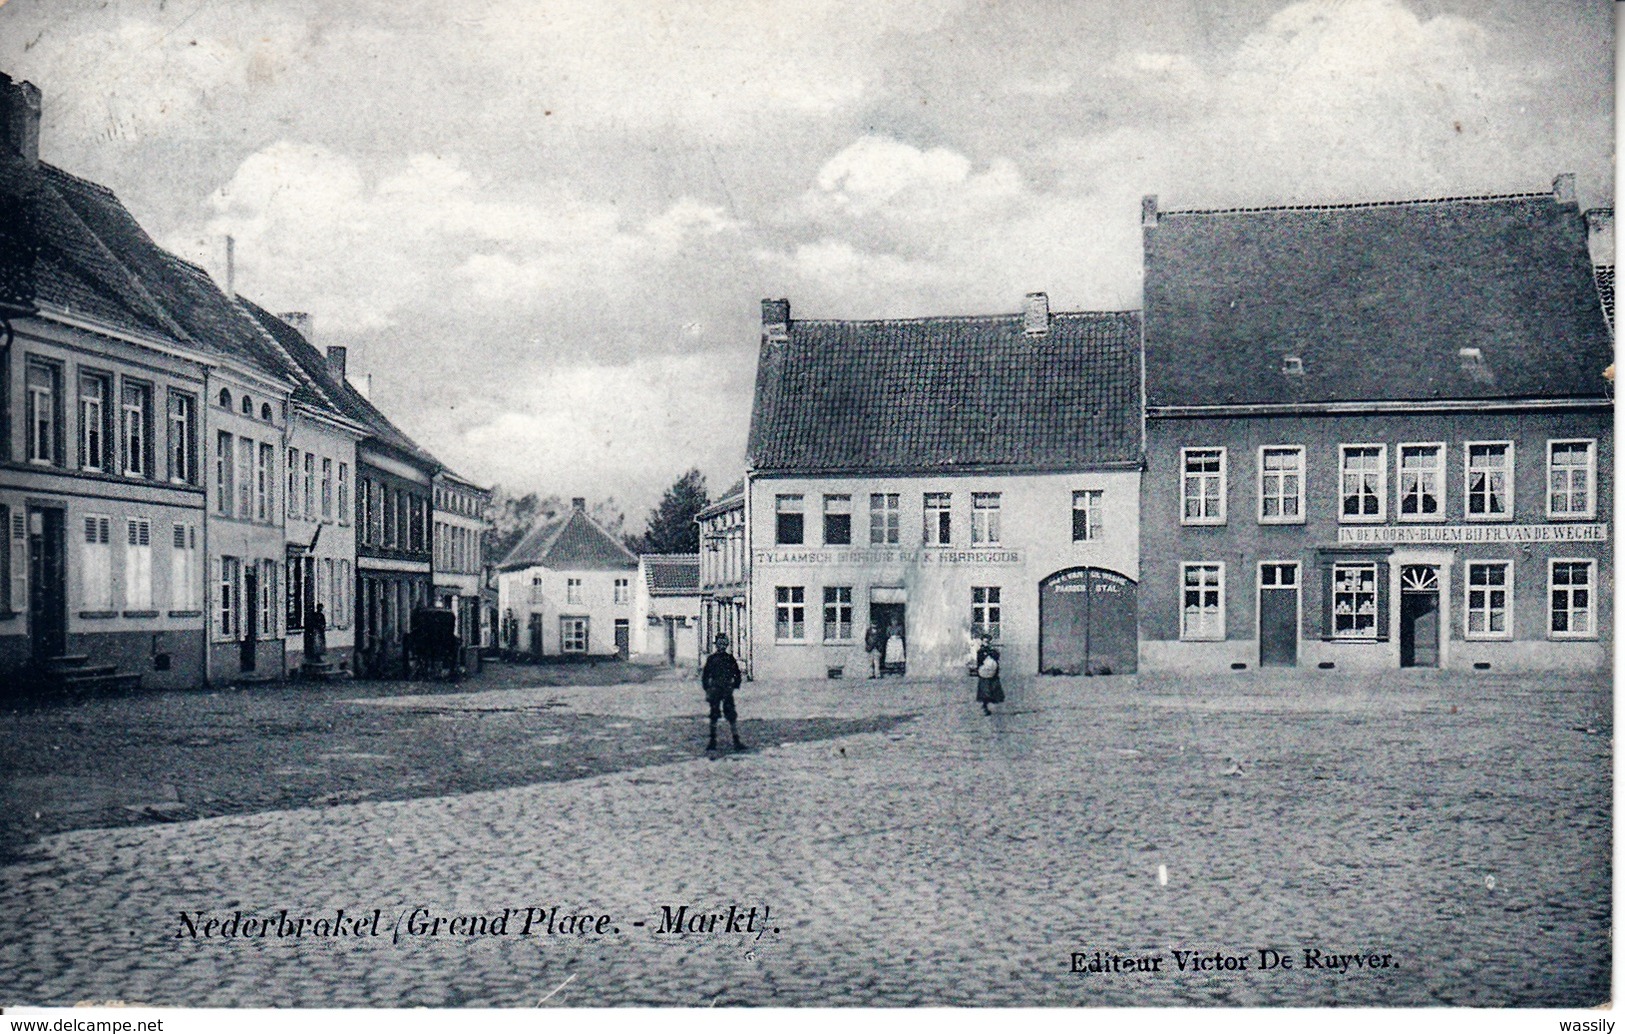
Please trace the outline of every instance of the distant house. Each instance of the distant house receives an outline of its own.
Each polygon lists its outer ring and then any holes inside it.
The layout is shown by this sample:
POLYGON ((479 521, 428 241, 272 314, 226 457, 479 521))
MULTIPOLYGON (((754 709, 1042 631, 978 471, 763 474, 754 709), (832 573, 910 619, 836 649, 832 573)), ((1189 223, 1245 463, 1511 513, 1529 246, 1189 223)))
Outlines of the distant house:
POLYGON ((744 479, 740 479, 717 500, 695 516, 700 527, 699 582, 701 617, 699 640, 702 654, 709 652, 717 634, 724 634, 730 637, 732 651, 748 674, 750 649, 747 609, 749 567, 747 561, 744 479))
POLYGON ((641 555, 638 576, 635 583, 632 625, 632 652, 640 657, 652 659, 663 658, 669 666, 698 666, 701 654, 698 635, 701 615, 700 580, 700 559, 698 554, 654 555, 641 555))
POLYGON ((565 656, 626 657, 630 654, 633 605, 633 580, 639 569, 639 559, 586 513, 585 498, 575 498, 568 513, 548 517, 530 531, 498 566, 499 607, 504 631, 503 649, 515 654, 536 658, 565 656))

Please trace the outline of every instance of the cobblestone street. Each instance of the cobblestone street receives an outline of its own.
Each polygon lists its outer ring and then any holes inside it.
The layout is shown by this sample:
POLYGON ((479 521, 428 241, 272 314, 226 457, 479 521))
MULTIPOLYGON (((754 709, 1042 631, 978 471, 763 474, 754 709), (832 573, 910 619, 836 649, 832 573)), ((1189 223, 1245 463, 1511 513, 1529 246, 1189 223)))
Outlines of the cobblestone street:
MULTIPOLYGON (((985 719, 970 702, 971 682, 749 684, 739 693, 742 715, 762 733, 793 721, 874 720, 876 731, 757 740, 749 753, 694 757, 698 692, 692 682, 376 697, 354 706, 383 715, 435 707, 437 723, 478 722, 542 705, 596 731, 667 730, 673 748, 601 774, 416 799, 380 800, 46 836, 0 873, 0 1000, 59 1005, 86 1000, 205 1006, 787 1005, 1592 1005, 1610 996, 1612 706, 1606 681, 1394 673, 1373 684, 1297 671, 1288 678, 1247 674, 1207 683, 1131 677, 1013 681, 1005 713, 985 719), (483 915, 530 906, 613 917, 603 936, 391 936, 402 911, 483 915), (329 917, 340 907, 349 915, 382 910, 383 937, 181 938, 180 914, 329 917), (767 908, 765 933, 658 934, 662 905, 701 912, 767 908), (1070 973, 1072 954, 1164 957, 1157 973, 1070 973), (1391 955, 1389 969, 1304 969, 1305 951, 1391 955), (1248 955, 1247 971, 1180 973, 1174 951, 1248 955), (1258 972, 1258 948, 1278 949, 1294 968, 1258 972)), ((510 743, 544 757, 555 743, 510 743)))

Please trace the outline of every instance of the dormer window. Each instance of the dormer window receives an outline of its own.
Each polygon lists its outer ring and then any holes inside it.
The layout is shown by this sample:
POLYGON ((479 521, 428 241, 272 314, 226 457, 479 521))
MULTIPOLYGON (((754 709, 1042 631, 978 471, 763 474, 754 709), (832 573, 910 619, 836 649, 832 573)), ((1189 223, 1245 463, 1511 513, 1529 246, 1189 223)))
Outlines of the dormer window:
POLYGON ((223 408, 230 409, 232 405, 232 399, 231 394, 228 389, 221 388, 218 398, 218 404, 223 408))
POLYGON ((241 411, 243 415, 252 417, 253 413, 253 407, 251 398, 246 395, 241 399, 241 411))

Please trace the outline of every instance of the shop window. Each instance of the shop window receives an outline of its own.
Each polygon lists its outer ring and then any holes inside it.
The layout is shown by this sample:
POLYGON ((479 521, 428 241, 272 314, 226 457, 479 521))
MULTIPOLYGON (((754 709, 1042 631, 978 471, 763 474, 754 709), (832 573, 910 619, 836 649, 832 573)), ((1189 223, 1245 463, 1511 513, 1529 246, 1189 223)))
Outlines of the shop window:
POLYGON ((1344 521, 1382 521, 1386 515, 1386 445, 1341 445, 1340 450, 1340 519, 1344 521))
POLYGON ((1073 542, 1094 541, 1101 538, 1103 525, 1103 490, 1080 490, 1072 492, 1072 538, 1073 542))
POLYGON ((1512 514, 1510 491, 1513 484, 1513 450, 1511 442, 1469 442, 1466 446, 1466 514, 1469 519, 1509 519, 1512 514))
POLYGON ((1592 518, 1596 512, 1593 486, 1595 481, 1595 442, 1590 439, 1548 442, 1548 515, 1553 518, 1592 518))
POLYGON ((948 545, 952 542, 951 525, 951 493, 924 493, 924 516, 923 539, 926 545, 948 545))
POLYGON ((1511 636, 1512 565, 1510 561, 1467 562, 1466 597, 1466 638, 1477 639, 1505 639, 1511 636))
POLYGON ((1342 639, 1378 639, 1378 565, 1374 563, 1346 563, 1332 565, 1331 584, 1332 637, 1342 639))
POLYGON ((900 540, 900 495, 893 493, 872 493, 870 497, 870 545, 898 545, 900 540))
POLYGON ((1403 521, 1422 521, 1444 519, 1444 465, 1445 449, 1442 443, 1427 444, 1403 444, 1399 445, 1398 488, 1399 519, 1403 521))
POLYGON ((853 639, 853 608, 851 587, 825 587, 823 591, 824 615, 824 641, 847 641, 853 639))
POLYGON ((1554 559, 1549 562, 1549 633, 1554 638, 1593 638, 1596 633, 1593 605, 1595 561, 1583 560, 1554 559))
POLYGON ((1260 450, 1259 473, 1259 522, 1270 524, 1302 523, 1304 519, 1304 448, 1295 446, 1265 447, 1260 450))
POLYGON ((849 545, 851 541, 852 503, 851 495, 825 495, 823 503, 824 541, 825 545, 849 545))
POLYGON ((778 495, 775 499, 775 543, 782 545, 798 545, 804 543, 804 530, 803 495, 778 495))
POLYGON ((1224 565, 1220 563, 1182 563, 1182 579, 1181 640, 1223 640, 1225 633, 1224 598, 1224 565))
POLYGON ((972 636, 977 639, 987 638, 996 642, 1002 639, 1002 611, 1000 587, 972 587, 972 636))
POLYGON ((972 544, 998 544, 1001 540, 1000 514, 1001 506, 1001 493, 991 492, 972 493, 972 507, 971 538, 972 544))
POLYGON ((1189 448, 1181 450, 1182 479, 1181 484, 1182 511, 1181 516, 1182 524, 1225 524, 1226 474, 1226 450, 1222 448, 1189 448))
POLYGON ((781 586, 776 588, 776 610, 775 633, 776 639, 780 641, 805 641, 805 587, 797 586, 791 587, 781 586))

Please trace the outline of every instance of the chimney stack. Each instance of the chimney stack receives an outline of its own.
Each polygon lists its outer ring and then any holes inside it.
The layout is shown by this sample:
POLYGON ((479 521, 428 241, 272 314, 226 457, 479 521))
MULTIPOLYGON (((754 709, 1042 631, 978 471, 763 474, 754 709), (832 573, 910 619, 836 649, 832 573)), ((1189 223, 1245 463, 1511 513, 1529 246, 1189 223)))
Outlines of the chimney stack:
POLYGON ((572 497, 572 510, 584 512, 586 509, 586 501, 584 497, 572 497))
POLYGON ((31 168, 39 163, 39 143, 42 100, 41 91, 29 81, 16 82, 0 71, 0 145, 21 157, 31 168))
POLYGON ((326 347, 326 362, 328 370, 332 377, 341 384, 346 381, 347 369, 347 347, 335 345, 326 347))
POLYGON ((1553 194, 1555 202, 1560 205, 1577 205, 1577 196, 1576 177, 1574 173, 1562 173, 1555 178, 1553 184, 1553 194))
POLYGON ((1049 301, 1046 292, 1032 292, 1025 295, 1023 311, 1023 325, 1026 335, 1030 337, 1039 337, 1047 335, 1049 329, 1050 317, 1049 301))
POLYGON ((762 299, 762 332, 764 343, 777 344, 787 343, 789 339, 790 305, 788 299, 762 299))
POLYGON ((313 321, 309 312, 296 312, 277 313, 278 318, 298 332, 308 343, 314 343, 313 330, 313 321))
POLYGON ((1614 265, 1614 212, 1612 208, 1595 208, 1585 212, 1588 230, 1588 241, 1593 265, 1614 265))
POLYGON ((1156 195, 1147 195, 1142 197, 1142 228, 1148 229, 1157 227, 1159 219, 1158 212, 1158 200, 1156 195))

